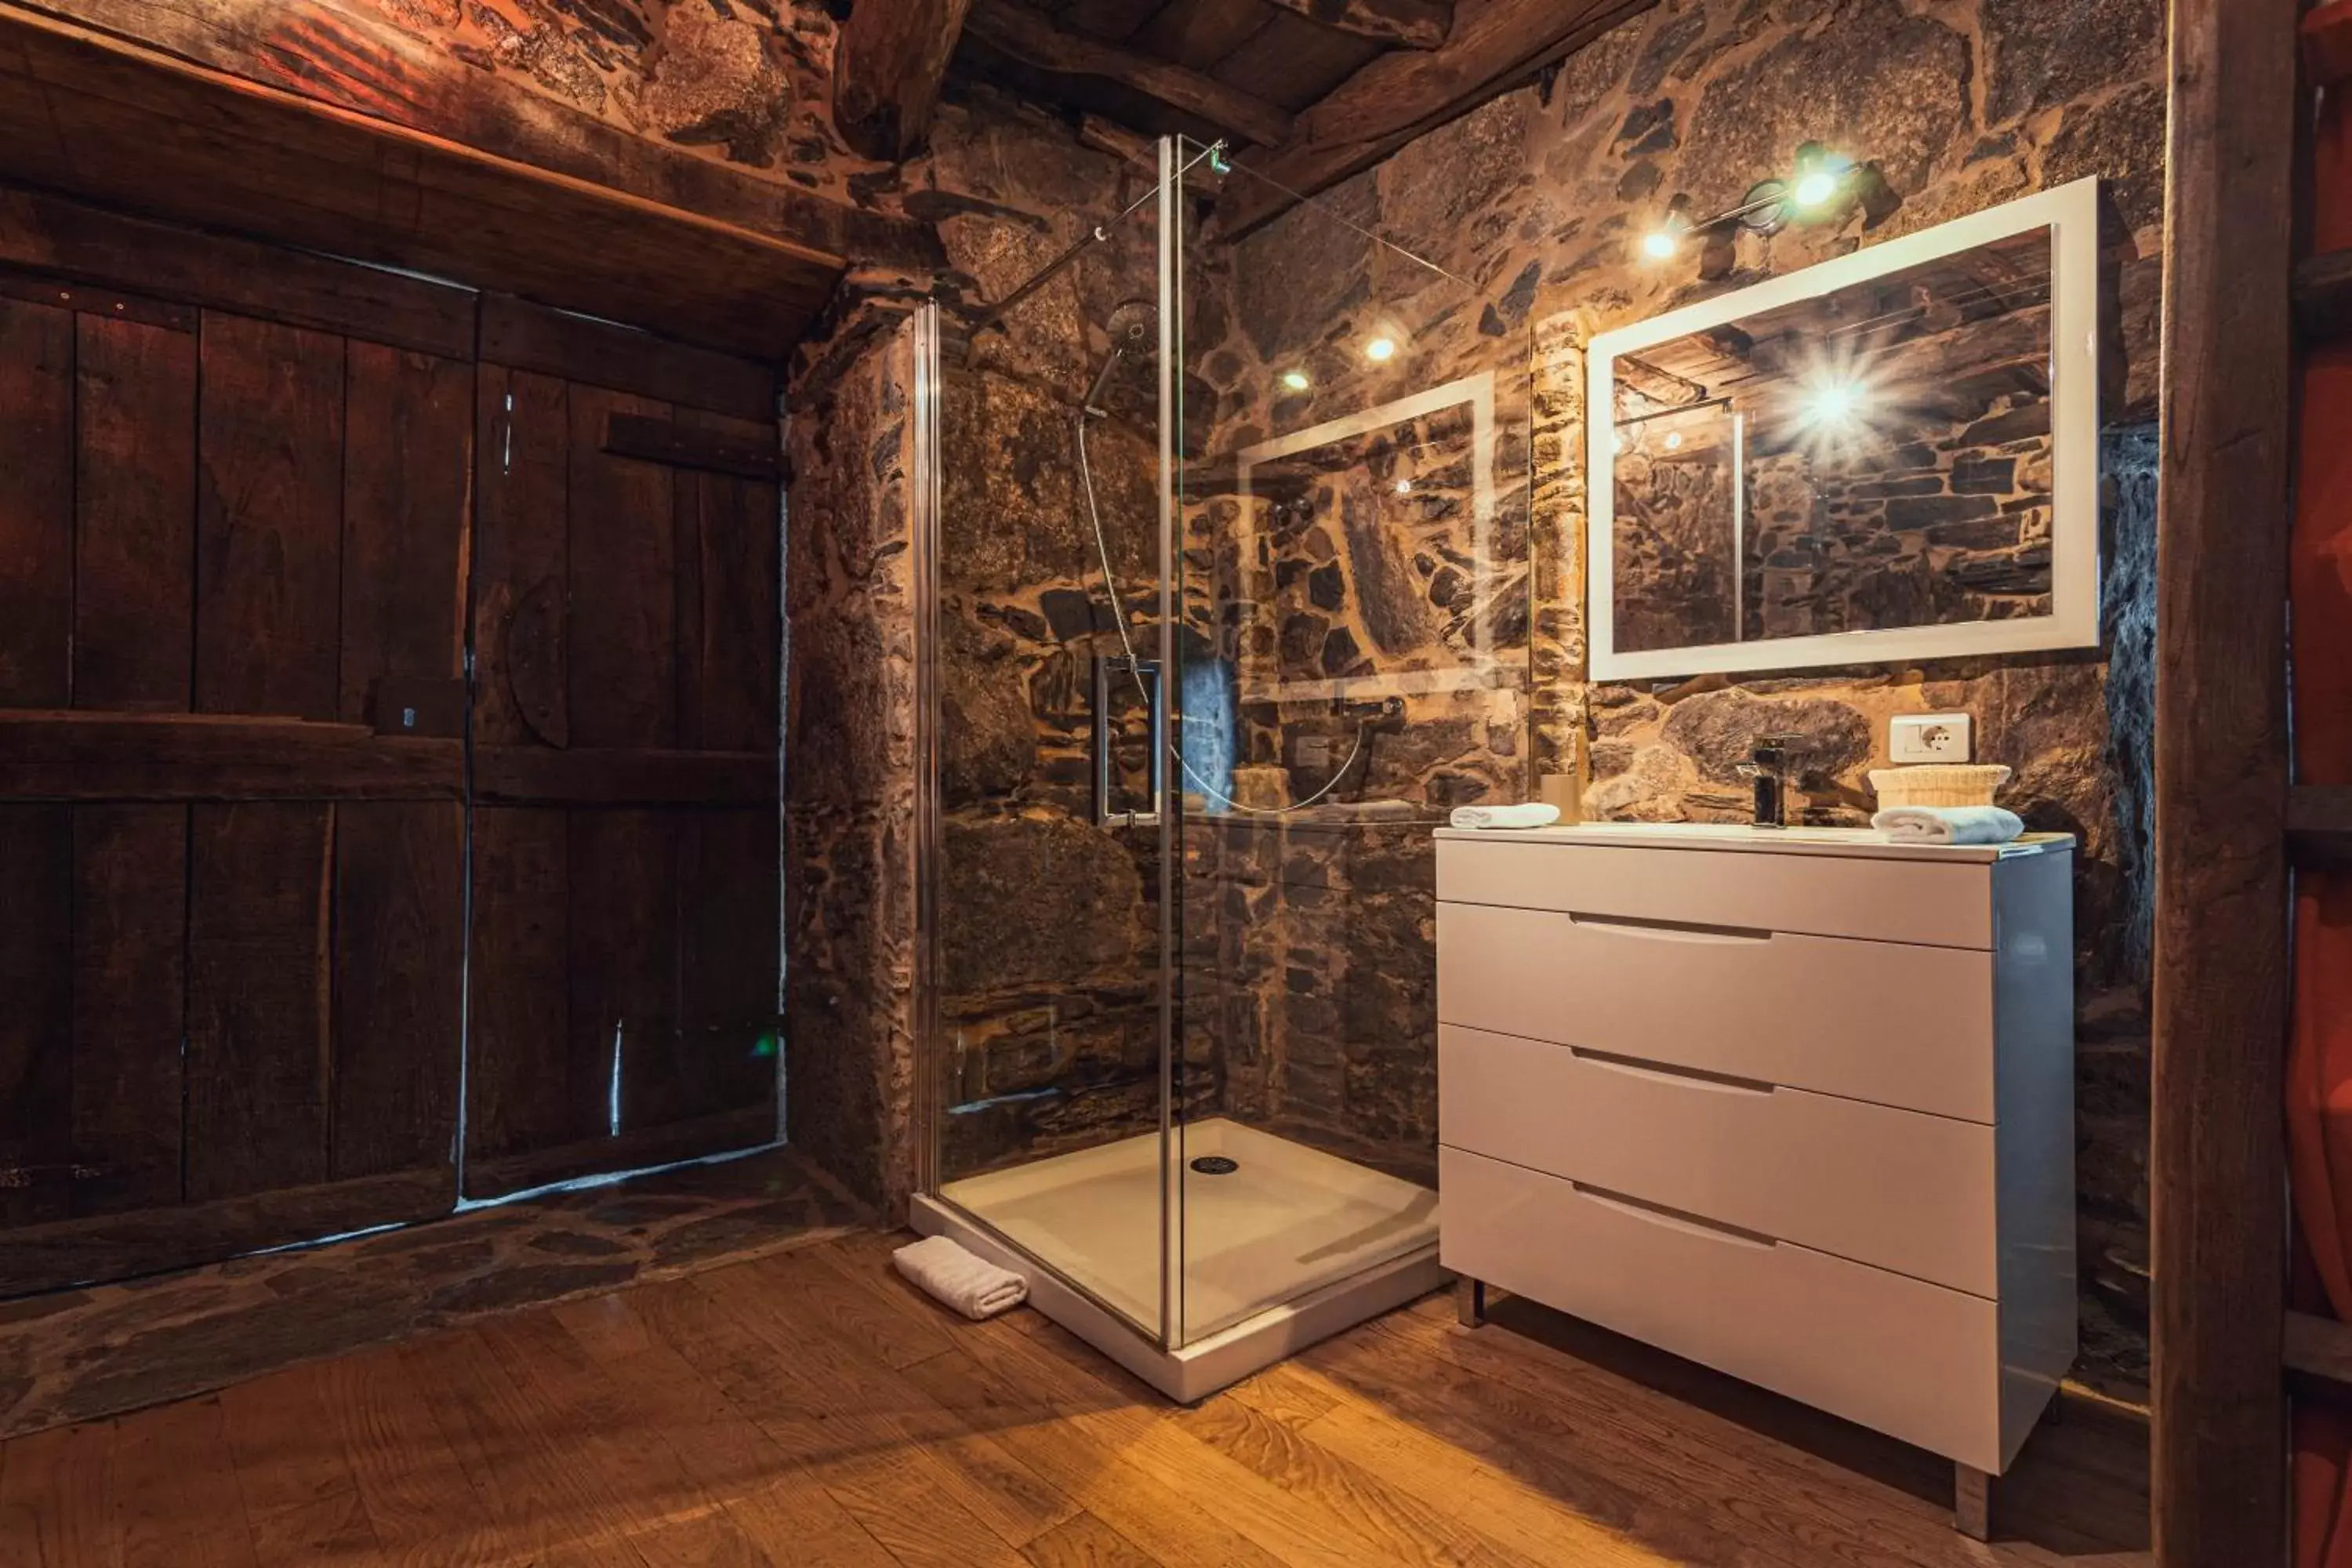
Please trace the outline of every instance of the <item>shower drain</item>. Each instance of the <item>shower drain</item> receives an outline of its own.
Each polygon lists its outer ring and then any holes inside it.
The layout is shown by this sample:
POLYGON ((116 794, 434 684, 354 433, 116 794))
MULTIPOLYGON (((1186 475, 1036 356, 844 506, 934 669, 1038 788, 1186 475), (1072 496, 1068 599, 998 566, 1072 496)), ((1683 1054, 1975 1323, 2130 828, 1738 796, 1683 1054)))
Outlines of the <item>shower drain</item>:
POLYGON ((1223 1155, 1204 1155, 1190 1161, 1191 1168, 1198 1173, 1208 1175, 1222 1175, 1233 1173, 1238 1170, 1238 1162, 1223 1155))

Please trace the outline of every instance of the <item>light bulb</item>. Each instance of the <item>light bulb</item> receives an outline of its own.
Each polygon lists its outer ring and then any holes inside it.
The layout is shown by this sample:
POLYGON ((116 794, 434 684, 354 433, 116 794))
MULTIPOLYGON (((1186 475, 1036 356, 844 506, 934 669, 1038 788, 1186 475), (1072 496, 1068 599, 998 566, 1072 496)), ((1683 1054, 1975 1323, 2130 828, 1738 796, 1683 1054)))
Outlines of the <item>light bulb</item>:
POLYGON ((1303 371, 1295 369, 1284 373, 1280 378, 1281 385, 1294 392, 1306 391, 1310 385, 1309 378, 1303 371))
POLYGON ((1365 345, 1364 352, 1366 357, 1376 363, 1385 362, 1393 357, 1397 351, 1397 346, 1393 340, 1385 336, 1373 339, 1365 345))
POLYGON ((1668 450, 1678 450, 1684 443, 1684 438, 1680 432, 1669 432, 1664 438, 1663 445, 1668 450))
POLYGON ((1670 258, 1677 253, 1680 244, 1679 236, 1671 228, 1660 227, 1646 234, 1642 242, 1643 252, 1648 258, 1658 260, 1670 258))
POLYGON ((1401 479, 1394 482, 1394 492, 1400 495, 1409 494, 1412 489, 1410 479, 1401 479))
POLYGON ((1850 383, 1830 383, 1818 387, 1812 396, 1811 414, 1815 422, 1823 424, 1843 423, 1853 416, 1860 404, 1859 390, 1850 383))
POLYGON ((1830 200, 1837 192, 1839 182, 1836 176, 1828 171, 1818 169, 1801 175, 1795 186, 1792 197, 1799 206, 1806 208, 1818 207, 1830 200))

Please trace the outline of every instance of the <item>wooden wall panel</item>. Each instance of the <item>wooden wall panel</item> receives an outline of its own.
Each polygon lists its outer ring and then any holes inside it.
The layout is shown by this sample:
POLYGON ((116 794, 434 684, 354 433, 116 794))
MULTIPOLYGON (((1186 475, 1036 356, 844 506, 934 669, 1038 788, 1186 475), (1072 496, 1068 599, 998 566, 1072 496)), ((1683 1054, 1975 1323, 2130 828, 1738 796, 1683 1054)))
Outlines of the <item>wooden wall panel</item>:
POLYGON ((775 1102, 782 951, 780 815, 773 807, 743 811, 698 811, 681 815, 678 858, 680 1053, 678 1098, 684 1116, 698 1116, 775 1102))
POLYGON ((343 546, 339 717, 350 722, 375 722, 371 705, 376 682, 385 677, 456 679, 462 673, 463 576, 474 405, 472 365, 354 340, 347 349, 348 396, 342 511, 343 546))
POLYGON ((204 239, 142 261, 171 231, 0 188, 0 1292, 181 1264, 446 1206, 462 1089, 476 1193, 761 1142, 774 1128, 776 675, 780 623, 772 369, 513 302, 460 322, 453 291, 388 284, 390 305, 334 265, 204 239), (474 639, 473 771, 453 740, 376 737, 383 682, 422 691, 459 678, 474 639), (465 1040, 467 790, 474 802, 473 1037, 465 1040), (606 450, 613 419, 669 440, 606 450), (530 369, 467 357, 500 342, 530 369))
POLYGON ((75 1159, 99 1173, 75 1186, 73 1208, 78 1215, 102 1215, 175 1204, 182 1195, 183 1045, 188 811, 182 806, 84 806, 74 810, 72 913, 74 1038, 70 1119, 75 1159))
POLYGON ((479 353, 486 362, 531 370, 570 381, 700 408, 747 420, 773 421, 777 404, 777 375, 772 365, 675 342, 610 321, 555 310, 506 295, 489 292, 480 299, 479 353))
POLYGON ((70 983, 71 839, 70 807, 48 805, 0 805, 0 1225, 20 1226, 64 1216, 70 1205, 71 987, 70 983))
POLYGON ((323 1182, 329 1174, 330 1020, 329 924, 333 805, 264 803, 191 806, 188 958, 186 1196, 199 1202, 323 1182))
POLYGON ((569 736, 565 647, 571 427, 567 382, 486 363, 478 379, 479 462, 472 595, 477 668, 475 736, 484 745, 565 744, 569 736))
POLYGON ((344 387, 344 340, 320 332, 206 310, 203 317, 195 607, 195 706, 198 711, 332 719, 338 707, 344 387))
POLYGON ((0 706, 63 707, 68 704, 72 580, 72 465, 73 317, 65 310, 0 296, 0 706))
MULTIPOLYGON (((602 1129, 593 1117, 593 1086, 573 1096, 570 1017, 568 828, 562 811, 484 806, 474 816, 474 965, 468 1057, 467 1136, 468 1159, 495 1159, 568 1142, 602 1129)), ((469 1195, 491 1195, 499 1189, 469 1184, 469 1195)))
MULTIPOLYGON (((780 498, 778 486, 680 468, 674 479, 677 531, 678 745, 716 751, 772 752, 777 743, 780 643, 780 498)), ((777 439, 772 421, 764 426, 682 408, 674 416, 678 426, 755 446, 777 439)))
POLYGON ((464 812, 457 803, 365 803, 335 807, 332 1121, 331 1175, 341 1181, 452 1163, 462 1058, 464 812))
POLYGON ((137 321, 78 316, 75 480, 74 703, 78 708, 185 710, 191 702, 194 521, 197 341, 194 333, 137 321))
POLYGON ((653 810, 579 810, 569 812, 571 1054, 575 1116, 588 1126, 620 1134, 679 1120, 684 1115, 677 1035, 677 843, 679 814, 653 810))
POLYGON ((85 205, 46 190, 0 182, 0 261, 100 288, 363 338, 453 358, 471 356, 476 335, 476 296, 470 289, 314 253, 290 251, 225 234, 198 232, 85 205))
POLYGON ((570 618, 567 637, 572 743, 594 747, 666 747, 674 744, 677 731, 674 498, 672 471, 645 461, 609 455, 601 450, 601 434, 610 413, 667 418, 667 405, 574 384, 571 390, 570 618))

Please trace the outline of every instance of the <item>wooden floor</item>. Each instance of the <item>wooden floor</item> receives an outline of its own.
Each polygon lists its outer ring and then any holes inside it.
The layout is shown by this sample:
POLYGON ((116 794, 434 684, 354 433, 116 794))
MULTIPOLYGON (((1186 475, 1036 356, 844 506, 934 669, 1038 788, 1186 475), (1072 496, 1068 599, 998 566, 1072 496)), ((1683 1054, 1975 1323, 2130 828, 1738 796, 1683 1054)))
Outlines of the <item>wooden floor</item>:
POLYGON ((997 1565, 1704 1564, 1745 1567, 2145 1563, 2144 1429, 2088 1409, 2038 1435, 2004 1495, 2003 1542, 1987 1549, 1950 1532, 1948 1469, 1922 1455, 1559 1319, 1505 1303, 1488 1329, 1465 1332, 1440 1298, 1355 1331, 1192 1411, 1173 1409, 1030 1310, 977 1327, 946 1316, 887 1273, 888 1237, 860 1236, 562 1306, 537 1308, 283 1373, 175 1405, 0 1445, 0 1563, 10 1568, 96 1564, 271 1564, 997 1565))

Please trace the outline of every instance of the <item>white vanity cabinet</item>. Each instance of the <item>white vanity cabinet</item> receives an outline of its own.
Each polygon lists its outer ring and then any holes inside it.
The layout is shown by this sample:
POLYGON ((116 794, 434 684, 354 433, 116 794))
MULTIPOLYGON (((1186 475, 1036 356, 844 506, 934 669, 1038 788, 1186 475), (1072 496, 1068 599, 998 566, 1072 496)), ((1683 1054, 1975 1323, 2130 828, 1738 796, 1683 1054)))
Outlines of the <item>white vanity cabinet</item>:
POLYGON ((2076 1347, 2071 837, 2040 835, 2000 847, 1900 847, 1862 832, 1606 825, 1517 833, 1441 830, 1437 850, 1442 1263, 1465 1279, 1466 1316, 1490 1283, 1948 1456, 1961 1467, 1962 1525, 1981 1533, 1987 1478, 2006 1469, 2072 1362, 2076 1347))

